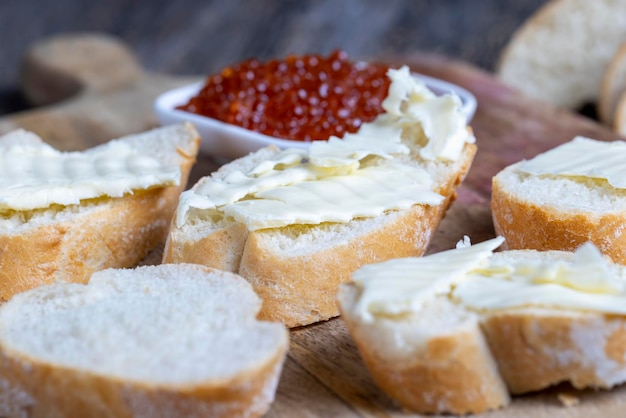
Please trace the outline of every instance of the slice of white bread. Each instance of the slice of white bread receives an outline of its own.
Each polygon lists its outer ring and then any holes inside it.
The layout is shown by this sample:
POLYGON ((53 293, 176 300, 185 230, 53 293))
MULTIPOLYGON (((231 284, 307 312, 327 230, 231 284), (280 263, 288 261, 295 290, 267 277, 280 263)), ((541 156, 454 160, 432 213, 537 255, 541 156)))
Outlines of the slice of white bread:
POLYGON ((616 129, 615 121, 617 108, 621 97, 626 91, 626 42, 621 44, 619 48, 614 55, 604 72, 601 83, 597 106, 598 115, 601 121, 608 126, 616 129))
MULTIPOLYGON (((504 247, 510 249, 564 250, 573 251, 585 242, 590 241, 616 262, 626 264, 626 234, 624 230, 626 223, 626 189, 612 187, 606 180, 583 177, 550 176, 528 174, 520 169, 524 162, 519 162, 504 169, 493 178, 491 205, 493 220, 496 233, 506 238, 504 247)), ((604 163, 603 157, 598 157, 598 162, 604 163)))
POLYGON ((45 285, 17 295, 0 308, 0 416, 21 417, 152 417, 258 417, 265 413, 273 400, 288 345, 288 332, 282 324, 264 322, 254 319, 262 303, 247 282, 236 275, 190 264, 139 267, 135 269, 109 269, 94 273, 88 284, 64 283, 45 285))
MULTIPOLYGON (((118 139, 144 155, 153 158, 163 163, 180 167, 180 180, 177 186, 157 187, 125 194, 121 197, 99 197, 64 206, 54 205, 47 208, 22 211, 3 212, 0 217, 0 300, 7 300, 16 293, 46 283, 58 281, 86 282, 94 271, 110 267, 130 267, 136 265, 149 251, 165 241, 170 221, 197 154, 200 140, 196 130, 189 124, 166 127, 118 139)), ((3 136, 0 141, 23 144, 37 144, 42 142, 32 134, 22 131, 17 131, 3 136)), ((96 152, 101 147, 95 147, 84 153, 96 152)))
POLYGON ((496 68, 497 77, 505 83, 518 89, 529 96, 539 99, 559 107, 575 109, 589 102, 595 102, 598 96, 603 73, 620 45, 626 38, 626 2, 619 0, 553 0, 546 3, 515 32, 503 51, 496 68))
MULTIPOLYGON (((626 346, 620 342, 626 337, 626 316, 555 305, 539 306, 527 301, 517 306, 489 309, 469 306, 454 293, 458 282, 473 279, 468 276, 429 297, 413 310, 377 314, 372 321, 362 315, 359 304, 363 290, 355 283, 342 285, 338 297, 342 317, 376 383, 391 397, 397 400, 403 407, 419 413, 478 413, 504 406, 510 402, 509 394, 521 394, 536 391, 568 381, 576 388, 609 388, 626 381, 626 346)), ((515 250, 496 253, 490 257, 496 265, 504 260, 509 263, 556 261, 571 262, 572 252, 555 251, 515 250)), ((490 294, 490 284, 478 283, 479 291, 487 291, 483 296, 497 303, 523 296, 525 292, 490 294)), ((381 275, 381 285, 392 286, 391 268, 381 275)), ((574 292, 566 286, 547 284, 558 292, 574 292)), ((616 266, 619 281, 624 282, 625 268, 616 266)), ((585 293, 583 298, 593 298, 593 294, 585 293)), ((618 297, 626 298, 623 289, 618 297)), ((385 263, 381 263, 381 272, 385 271, 385 263)), ((415 276, 419 277, 421 270, 415 270, 415 276)), ((455 256, 451 250, 452 264, 455 256)))
MULTIPOLYGON (((340 283, 348 281, 352 272, 362 265, 397 257, 420 255, 425 251, 431 236, 446 210, 455 197, 455 190, 469 170, 476 148, 473 144, 465 144, 460 160, 447 162, 438 161, 420 162, 434 178, 435 184, 434 190, 446 198, 437 206, 415 205, 405 210, 393 210, 376 217, 353 219, 346 223, 327 222, 317 225, 295 225, 249 231, 245 225, 228 218, 213 219, 201 216, 179 227, 173 221, 165 248, 163 261, 167 263, 192 262, 238 273, 251 282, 257 294, 264 300, 261 318, 280 321, 291 327, 303 325, 327 319, 338 314, 334 296, 340 283)), ((245 172, 278 152, 275 148, 266 148, 221 167, 213 176, 223 178, 238 170, 245 172)), ((414 148, 409 158, 418 160, 418 148, 414 148)))
POLYGON ((192 262, 238 273, 247 279, 264 302, 260 318, 277 320, 293 327, 328 319, 338 314, 335 297, 339 284, 348 281, 352 272, 362 265, 395 257, 422 255, 432 234, 456 194, 456 189, 467 173, 477 149, 459 98, 452 94, 436 95, 405 66, 387 73, 392 82, 382 106, 384 110, 374 121, 363 124, 356 133, 311 144, 309 148, 280 150, 268 147, 225 165, 210 176, 202 179, 182 196, 165 246, 163 262, 167 263, 192 262))

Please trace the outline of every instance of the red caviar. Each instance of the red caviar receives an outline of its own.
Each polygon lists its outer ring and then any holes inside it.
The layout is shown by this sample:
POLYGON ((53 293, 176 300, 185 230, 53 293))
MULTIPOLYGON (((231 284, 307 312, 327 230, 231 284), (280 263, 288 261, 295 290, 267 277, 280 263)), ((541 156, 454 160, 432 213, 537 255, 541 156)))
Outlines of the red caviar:
POLYGON ((371 121, 383 111, 381 104, 387 94, 390 82, 386 74, 388 67, 377 64, 350 61, 346 52, 338 50, 333 52, 327 58, 318 55, 290 56, 283 60, 272 60, 264 64, 256 59, 251 59, 224 69, 221 73, 209 76, 202 90, 186 104, 177 108, 182 110, 206 116, 274 137, 293 140, 308 141, 319 139, 327 139, 332 135, 343 137, 344 133, 357 131, 362 123, 371 121))

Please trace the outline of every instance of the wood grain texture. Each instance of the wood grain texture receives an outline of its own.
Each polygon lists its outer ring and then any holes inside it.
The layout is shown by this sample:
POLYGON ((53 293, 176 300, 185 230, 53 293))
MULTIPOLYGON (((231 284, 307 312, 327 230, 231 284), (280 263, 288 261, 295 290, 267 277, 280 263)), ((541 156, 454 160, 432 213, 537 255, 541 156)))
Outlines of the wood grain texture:
POLYGON ((121 39, 134 50, 140 63, 149 71, 165 74, 192 75, 208 74, 235 62, 254 56, 263 59, 313 52, 326 54, 337 48, 345 49, 353 57, 377 57, 383 54, 404 54, 418 51, 433 52, 462 59, 486 69, 492 69, 500 51, 516 27, 546 0, 304 0, 155 0, 88 2, 77 0, 56 0, 52 2, 26 0, 22 1, 2 0, 0 4, 0 114, 12 113, 30 107, 20 91, 20 70, 25 52, 34 42, 64 33, 95 32, 113 35, 121 39))
MULTIPOLYGON (((463 62, 426 54, 408 54, 401 58, 386 57, 388 61, 408 63, 416 71, 446 79, 467 88, 477 96, 478 108, 473 125, 479 148, 475 162, 455 202, 437 230, 429 250, 434 251, 450 248, 466 233, 477 243, 494 235, 489 206, 491 176, 507 164, 533 155, 570 139, 573 135, 582 134, 605 140, 616 139, 615 135, 592 121, 578 115, 555 109, 527 98, 495 81, 488 72, 463 62)), ((71 79, 64 89, 54 90, 57 98, 71 96, 59 103, 0 118, 0 131, 22 126, 35 130, 65 149, 89 147, 115 136, 149 128, 155 123, 151 108, 152 99, 160 92, 188 80, 179 77, 154 74, 120 61, 118 65, 129 69, 130 77, 122 76, 123 82, 98 84, 92 79, 94 72, 85 70, 83 63, 75 64, 81 69, 77 75, 73 68, 59 68, 56 54, 73 53, 77 41, 103 59, 109 54, 122 61, 133 55, 116 49, 127 47, 109 38, 80 36, 57 44, 54 40, 37 46, 40 52, 27 63, 40 69, 28 83, 32 96, 45 97, 48 86, 39 79, 56 79, 46 69, 55 68, 57 79, 71 79), (48 59, 50 49, 56 51, 54 59, 48 59)), ((293 330, 288 358, 278 389, 276 401, 267 416, 272 418, 295 417, 400 417, 415 416, 406 413, 376 387, 364 365, 341 319, 337 319, 293 330)), ((566 387, 559 387, 539 394, 517 397, 509 408, 483 415, 490 418, 510 417, 521 418, 531 415, 535 417, 579 418, 592 416, 613 417, 622 416, 626 406, 626 388, 622 387, 610 392, 574 391, 566 387), (580 405, 567 409, 557 400, 560 393, 574 394, 580 401, 580 405)), ((193 175, 195 179, 212 171, 219 164, 209 156, 201 155, 193 175)), ((157 250, 145 263, 158 263, 161 254, 157 250)))

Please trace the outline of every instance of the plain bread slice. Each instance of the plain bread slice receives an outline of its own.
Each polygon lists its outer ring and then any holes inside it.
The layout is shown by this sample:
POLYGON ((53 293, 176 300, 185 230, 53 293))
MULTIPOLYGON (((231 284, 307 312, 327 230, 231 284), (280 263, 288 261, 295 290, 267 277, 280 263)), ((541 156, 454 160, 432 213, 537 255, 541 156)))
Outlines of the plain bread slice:
POLYGON ((282 324, 257 321, 255 317, 262 303, 244 279, 236 275, 190 264, 139 267, 133 270, 109 269, 95 273, 87 285, 70 283, 47 285, 20 294, 0 308, 0 382, 14 395, 0 405, 0 415, 39 417, 59 416, 68 417, 106 416, 163 417, 181 416, 194 417, 261 416, 272 402, 288 343, 288 333, 282 324))
POLYGON ((598 96, 603 73, 620 45, 626 38, 626 2, 619 0, 551 0, 534 13, 513 35, 504 49, 497 65, 496 72, 499 79, 506 84, 516 88, 531 97, 542 100, 558 107, 576 109, 589 102, 595 102, 598 96))

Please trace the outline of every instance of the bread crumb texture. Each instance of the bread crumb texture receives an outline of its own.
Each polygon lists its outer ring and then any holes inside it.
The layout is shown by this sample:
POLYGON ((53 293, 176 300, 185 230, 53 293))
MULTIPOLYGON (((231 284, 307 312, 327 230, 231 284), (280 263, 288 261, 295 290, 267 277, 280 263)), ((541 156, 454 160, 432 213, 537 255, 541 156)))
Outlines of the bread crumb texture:
MULTIPOLYGON (((559 262, 586 269, 581 260, 589 254, 579 252, 519 250, 495 252, 490 257, 490 265, 479 259, 473 273, 468 271, 433 294, 425 294, 428 284, 415 293, 399 275, 386 275, 392 268, 374 270, 368 284, 378 291, 386 283, 393 283, 407 299, 398 299, 398 294, 389 296, 393 309, 369 311, 372 315, 364 315, 359 304, 364 293, 363 281, 342 285, 338 297, 342 318, 354 340, 367 367, 378 386, 407 409, 420 413, 479 413, 505 406, 510 402, 510 396, 534 392, 566 382, 578 389, 609 389, 626 381, 626 318, 622 315, 607 313, 606 307, 593 310, 537 301, 532 298, 527 302, 491 309, 474 302, 484 300, 507 300, 506 295, 490 292, 500 283, 520 282, 523 276, 535 281, 559 262), (473 298, 459 292, 473 283, 478 285, 473 298), (481 279, 491 267, 495 273, 492 284, 481 279), (531 261, 540 262, 534 271, 531 261)), ((597 294, 598 289, 586 290, 578 288, 576 297, 586 300, 597 297, 611 298, 620 307, 625 294, 623 287, 597 294)), ((573 291, 573 283, 538 282, 537 292, 561 291, 564 298, 573 291)), ((626 269, 595 254, 614 268, 608 274, 621 285, 626 269)), ((422 273, 430 269, 426 266, 407 277, 413 283, 418 282, 422 273)))
POLYGON ((556 106, 574 109, 586 103, 595 101, 599 95, 601 80, 605 69, 621 44, 626 38, 626 2, 619 0, 552 0, 542 7, 517 30, 505 48, 497 66, 497 75, 501 81, 516 88, 531 97, 539 99, 556 106))
POLYGON ((137 417, 198 416, 257 416, 266 411, 273 398, 287 346, 287 332, 281 324, 259 321, 255 319, 261 303, 249 284, 239 276, 189 264, 138 267, 134 269, 106 270, 94 274, 88 285, 68 283, 43 286, 17 295, 0 308, 0 387, 9 388, 0 392, 0 415, 16 416, 13 411, 27 410, 44 413, 45 408, 64 413, 58 416, 80 416, 69 408, 76 407, 77 411, 119 414, 123 411, 137 417))

